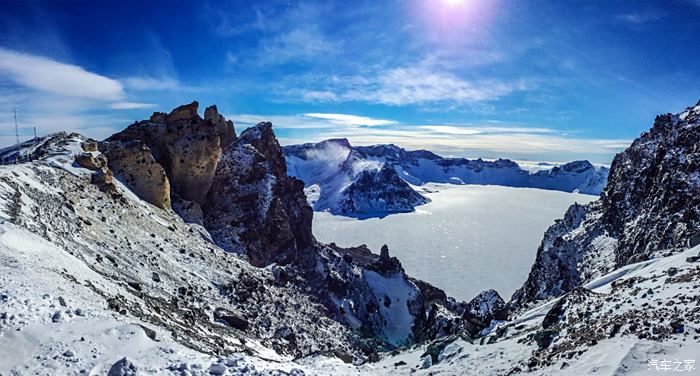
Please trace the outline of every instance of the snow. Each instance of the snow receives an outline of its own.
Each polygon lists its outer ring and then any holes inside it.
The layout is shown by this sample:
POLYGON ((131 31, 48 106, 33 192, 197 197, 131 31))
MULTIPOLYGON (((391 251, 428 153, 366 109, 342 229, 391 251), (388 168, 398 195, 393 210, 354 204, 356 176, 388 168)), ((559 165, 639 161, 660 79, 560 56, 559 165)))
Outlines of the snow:
POLYGON ((401 273, 397 273, 390 277, 385 277, 373 271, 365 271, 364 276, 375 295, 381 300, 385 297, 393 297, 388 308, 383 303, 379 308, 387 323, 391 323, 386 326, 384 330, 385 340, 394 345, 399 345, 405 342, 409 338, 413 324, 413 316, 409 313, 408 302, 415 299, 416 287, 409 285, 401 273))
POLYGON ((594 200, 594 196, 546 190, 492 186, 430 184, 420 188, 432 202, 422 206, 415 212, 361 220, 319 212, 314 213, 313 231, 319 241, 334 242, 342 246, 367 245, 376 252, 386 243, 393 255, 399 258, 408 274, 433 284, 460 300, 469 300, 485 289, 494 288, 506 301, 526 278, 545 230, 574 202, 585 203, 594 200))

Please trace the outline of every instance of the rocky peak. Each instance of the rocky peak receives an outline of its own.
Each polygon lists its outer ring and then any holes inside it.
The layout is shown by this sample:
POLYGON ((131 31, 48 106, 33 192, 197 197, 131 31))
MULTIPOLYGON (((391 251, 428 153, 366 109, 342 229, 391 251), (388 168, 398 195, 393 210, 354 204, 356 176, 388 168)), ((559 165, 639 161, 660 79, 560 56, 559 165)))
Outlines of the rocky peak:
POLYGON ((559 167, 562 170, 569 172, 575 172, 579 173, 595 167, 587 160, 581 160, 579 161, 574 161, 564 164, 559 167))
POLYGON ((193 101, 192 103, 180 106, 174 109, 168 114, 166 118, 166 122, 174 122, 182 120, 196 120, 200 118, 198 112, 199 103, 197 101, 193 101))
POLYGON ((164 169, 170 182, 170 186, 176 195, 186 200, 202 203, 209 189, 221 152, 220 140, 217 126, 210 121, 202 119, 198 114, 198 102, 194 101, 190 104, 179 106, 168 114, 157 112, 152 115, 149 120, 138 122, 115 134, 106 140, 107 142, 140 140, 147 146, 154 158, 164 169))
POLYGON ((286 175, 286 168, 282 150, 272 130, 272 126, 269 122, 259 124, 244 131, 241 136, 225 149, 215 173, 212 186, 203 207, 204 223, 217 244, 228 251, 247 255, 251 263, 257 266, 266 266, 272 263, 288 264, 296 260, 298 256, 313 244, 313 237, 311 232, 312 210, 308 205, 303 190, 303 182, 286 175))
POLYGON ((608 181, 600 199, 585 206, 575 205, 568 210, 563 220, 559 220, 547 230, 527 281, 514 295, 511 303, 515 306, 563 294, 600 275, 625 265, 676 252, 685 248, 700 231, 700 128, 697 106, 676 115, 668 114, 657 116, 651 129, 635 140, 630 147, 615 156, 609 171, 608 181))
POLYGON ((222 149, 229 145, 231 142, 235 141, 236 137, 234 126, 233 122, 230 120, 226 120, 223 115, 219 114, 216 104, 206 108, 204 115, 205 120, 212 122, 216 127, 220 140, 220 145, 222 149))
POLYGON ((274 134, 272 127, 272 123, 268 122, 262 122, 252 127, 247 129, 240 135, 239 144, 249 144, 255 148, 258 152, 262 154, 271 165, 273 173, 277 176, 287 176, 286 165, 283 150, 274 134))

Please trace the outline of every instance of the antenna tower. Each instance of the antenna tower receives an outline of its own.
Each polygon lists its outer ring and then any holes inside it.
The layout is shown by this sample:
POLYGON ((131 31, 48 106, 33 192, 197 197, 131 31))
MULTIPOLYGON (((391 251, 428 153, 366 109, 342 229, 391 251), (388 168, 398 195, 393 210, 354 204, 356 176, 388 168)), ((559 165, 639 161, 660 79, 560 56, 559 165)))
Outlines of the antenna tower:
POLYGON ((13 106, 14 119, 15 127, 16 139, 16 143, 19 144, 19 135, 17 121, 16 110, 16 106, 13 106))

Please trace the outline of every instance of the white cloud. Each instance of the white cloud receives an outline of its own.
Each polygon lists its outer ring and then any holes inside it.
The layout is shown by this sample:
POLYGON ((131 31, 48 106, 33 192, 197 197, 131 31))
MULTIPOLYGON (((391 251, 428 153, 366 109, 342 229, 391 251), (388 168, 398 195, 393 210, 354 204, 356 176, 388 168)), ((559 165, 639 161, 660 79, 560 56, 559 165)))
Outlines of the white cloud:
POLYGON ((467 128, 435 125, 427 126, 398 125, 389 129, 356 127, 351 129, 341 128, 328 129, 322 133, 316 133, 310 138, 280 139, 283 144, 320 141, 329 138, 348 138, 352 145, 395 144, 410 150, 423 149, 429 150, 445 156, 458 156, 490 158, 505 158, 530 160, 567 161, 578 159, 588 159, 595 163, 610 163, 613 155, 629 146, 631 140, 617 139, 592 139, 573 137, 553 130, 545 132, 546 128, 506 127, 479 127, 467 128), (514 128, 518 132, 511 132, 514 128))
POLYGON ((526 133, 554 133, 555 130, 548 128, 526 127, 500 127, 490 126, 468 127, 445 125, 423 125, 418 128, 426 129, 438 133, 458 135, 469 135, 489 133, 502 133, 507 134, 526 133))
POLYGON ((398 123, 390 120, 376 119, 367 117, 344 114, 324 113, 307 113, 303 116, 327 120, 333 124, 347 126, 377 126, 394 124, 398 123))
POLYGON ((335 53, 340 49, 340 42, 325 37, 318 27, 312 24, 296 28, 268 39, 262 41, 257 56, 257 63, 273 65, 291 62, 304 62, 319 59, 323 59, 324 56, 335 53))
POLYGON ((109 108, 122 110, 137 109, 151 108, 156 106, 156 104, 147 103, 129 102, 118 102, 116 103, 112 103, 109 108))
POLYGON ((305 86, 295 82, 284 82, 279 85, 278 91, 290 98, 310 102, 357 102, 378 103, 397 106, 443 103, 463 105, 481 103, 499 99, 515 92, 526 91, 533 89, 533 83, 524 79, 504 80, 481 78, 475 79, 463 78, 435 65, 421 64, 421 65, 371 71, 361 75, 320 77, 304 77, 305 86), (314 83, 313 87, 307 84, 314 83))
POLYGON ((296 129, 335 129, 341 126, 346 129, 358 127, 372 126, 391 125, 398 124, 396 121, 372 118, 368 117, 344 114, 326 113, 305 113, 307 114, 289 115, 264 115, 246 114, 228 115, 227 118, 232 119, 234 123, 246 126, 251 126, 258 123, 267 121, 271 122, 275 128, 296 129))
POLYGON ((124 91, 120 82, 101 75, 90 72, 79 66, 63 63, 39 56, 22 53, 0 47, 0 71, 5 78, 19 85, 32 89, 64 96, 108 100, 118 100, 124 97, 124 91))

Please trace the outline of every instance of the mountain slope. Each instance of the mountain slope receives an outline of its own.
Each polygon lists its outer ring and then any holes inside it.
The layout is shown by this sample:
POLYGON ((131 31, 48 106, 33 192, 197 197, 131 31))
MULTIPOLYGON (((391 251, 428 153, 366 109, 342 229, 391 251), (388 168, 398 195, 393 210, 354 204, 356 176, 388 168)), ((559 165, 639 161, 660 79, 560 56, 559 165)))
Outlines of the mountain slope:
MULTIPOLYGON (((49 328, 72 335, 84 324, 86 339, 112 356, 135 353, 100 335, 103 329, 137 340, 148 353, 142 361, 152 364, 157 374, 180 356, 167 356, 156 361, 157 346, 149 342, 154 330, 157 340, 202 360, 244 352, 257 358, 294 359, 320 353, 358 364, 378 357, 378 351, 458 332, 466 324, 442 291, 406 275, 398 259, 374 254, 366 247, 348 249, 316 243, 310 228, 312 212, 303 195, 301 182, 286 175, 283 154, 269 123, 262 123, 245 131, 224 147, 213 171, 207 172, 211 156, 204 153, 187 154, 195 142, 204 141, 211 147, 220 147, 219 139, 196 136, 213 128, 210 120, 200 118, 194 103, 134 125, 98 144, 77 134, 56 134, 39 141, 45 151, 28 162, 0 167, 0 229, 10 235, 0 238, 1 274, 8 277, 0 288, 0 331, 10 344, 32 342, 14 361, 2 364, 1 373, 61 366, 65 357, 34 365, 34 356, 47 356, 50 346, 86 348, 72 340, 42 336, 38 343, 30 337, 49 328), (188 131, 169 135, 172 145, 153 154, 160 144, 161 130, 180 123, 194 125, 188 131), (210 175, 210 188, 203 197, 201 190, 210 175), (31 257, 43 260, 30 267, 24 266, 31 257), (178 168, 165 168, 161 163, 181 163, 178 168), (53 287, 66 280, 70 288, 53 287), (29 248, 16 242, 26 237, 29 248), (27 332, 7 337, 6 332, 27 332), (201 173, 188 174, 188 167, 201 173), (21 313, 32 308, 31 316, 21 313)), ((100 373, 120 359, 92 359, 83 352, 70 368, 72 374, 80 367, 100 373)))
POLYGON ((658 115, 651 130, 642 134, 630 147, 616 156, 611 167, 609 181, 599 200, 585 206, 573 205, 564 217, 547 230, 527 281, 513 296, 512 303, 515 307, 562 294, 602 274, 631 263, 665 255, 681 250, 686 246, 700 243, 700 144, 700 103, 679 114, 658 115))
POLYGON ((315 211, 327 210, 335 214, 360 215, 413 211, 415 206, 426 203, 427 199, 419 195, 411 186, 429 183, 478 184, 549 189, 588 194, 599 194, 606 183, 608 168, 596 167, 586 161, 577 161, 532 173, 522 168, 513 161, 500 159, 495 161, 473 160, 462 158, 444 158, 426 150, 408 151, 394 145, 378 145, 358 147, 351 146, 347 139, 331 139, 314 144, 291 145, 284 148, 289 173, 305 182, 307 195, 315 211), (386 180, 371 182, 367 174, 375 174, 380 171, 394 183, 388 184, 386 180), (363 190, 374 194, 360 194, 353 186, 361 177, 363 190), (378 194, 384 197, 377 203, 378 194))

